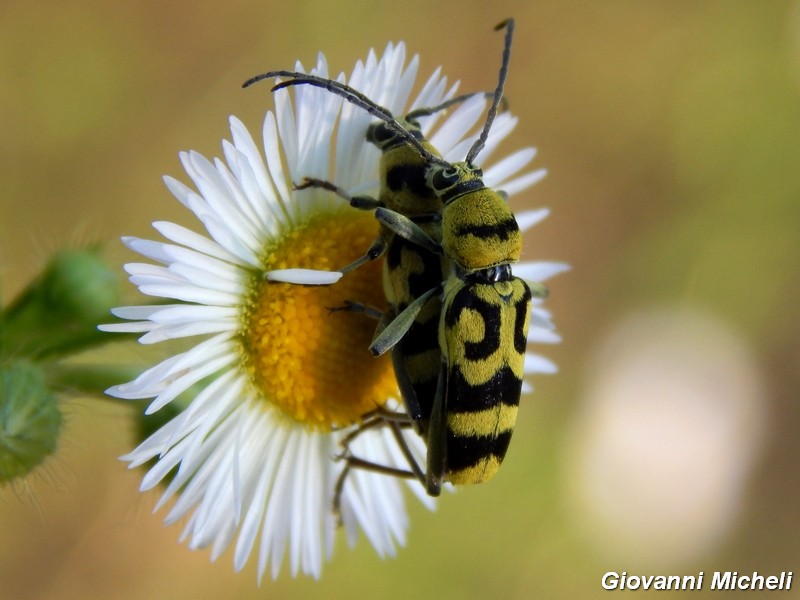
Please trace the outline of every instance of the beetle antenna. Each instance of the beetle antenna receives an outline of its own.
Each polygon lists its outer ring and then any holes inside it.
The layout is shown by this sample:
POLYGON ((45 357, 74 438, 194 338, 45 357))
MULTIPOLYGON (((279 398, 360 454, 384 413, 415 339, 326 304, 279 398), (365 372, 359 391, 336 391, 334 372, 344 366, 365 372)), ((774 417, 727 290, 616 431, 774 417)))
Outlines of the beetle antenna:
POLYGON ((399 123, 389 110, 382 107, 357 90, 343 83, 309 74, 290 71, 272 71, 252 77, 245 82, 242 87, 247 87, 261 80, 279 77, 287 77, 292 78, 277 84, 271 88, 271 92, 297 85, 309 85, 321 88, 343 98, 349 102, 361 108, 373 116, 382 120, 408 143, 428 162, 443 162, 439 158, 430 153, 424 146, 399 123))
POLYGON ((503 96, 503 90, 508 71, 508 67, 510 60, 511 46, 514 28, 514 18, 509 18, 496 26, 494 30, 498 31, 505 28, 506 32, 504 47, 501 66, 499 73, 499 79, 497 87, 494 93, 493 103, 490 107, 484 127, 479 137, 470 149, 466 158, 466 163, 471 166, 474 160, 484 147, 492 124, 497 112, 497 109, 503 96))
MULTIPOLYGON (((475 96, 482 96, 487 99, 494 99, 494 92, 475 92, 457 96, 432 107, 425 107, 413 110, 404 117, 409 120, 429 116, 446 109, 456 104, 462 103, 467 100, 475 96)), ((508 109, 508 102, 505 97, 501 99, 500 111, 502 112, 508 109)))

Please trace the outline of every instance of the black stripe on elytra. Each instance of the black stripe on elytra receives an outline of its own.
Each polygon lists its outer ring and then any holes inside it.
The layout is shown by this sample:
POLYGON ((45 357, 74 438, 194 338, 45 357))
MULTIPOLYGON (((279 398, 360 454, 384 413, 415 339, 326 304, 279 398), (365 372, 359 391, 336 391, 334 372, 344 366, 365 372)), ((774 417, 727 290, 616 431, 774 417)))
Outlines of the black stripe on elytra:
POLYGON ((423 265, 423 272, 433 270, 435 273, 429 277, 435 277, 438 273, 438 279, 430 279, 431 283, 423 292, 433 287, 442 281, 443 277, 441 271, 441 256, 425 249, 419 245, 408 240, 399 235, 394 235, 389 244, 386 252, 385 259, 388 267, 391 271, 403 267, 403 254, 407 253, 419 255, 420 261, 423 265))
POLYGON ((402 256, 403 248, 405 245, 403 238, 399 236, 394 236, 386 251, 385 258, 386 264, 389 270, 392 271, 402 266, 402 256))
POLYGON ((433 191, 427 184, 425 172, 425 163, 417 164, 400 164, 389 169, 386 175, 386 184, 389 189, 394 192, 398 192, 407 191, 421 198, 435 199, 435 195, 433 191))
POLYGON ((519 227, 514 217, 510 218, 495 224, 469 224, 458 226, 452 234, 456 236, 471 235, 481 239, 496 238, 502 241, 509 239, 511 236, 519 233, 519 227))
POLYGON ((422 323, 415 321, 407 332, 400 341, 400 347, 403 355, 409 357, 429 351, 433 349, 438 349, 438 319, 433 318, 426 322, 422 323))
POLYGON ((470 385, 465 379, 457 365, 450 365, 447 381, 446 400, 447 411, 453 413, 466 413, 483 411, 494 407, 500 403, 510 406, 519 406, 522 380, 506 365, 493 374, 487 382, 477 385, 470 385))
POLYGON ((420 380, 412 380, 412 384, 421 413, 424 419, 430 418, 432 412, 438 381, 438 374, 431 378, 420 380))
POLYGON ((496 436, 464 437, 456 436, 448 430, 446 444, 446 470, 450 472, 460 471, 476 465, 483 459, 494 455, 501 462, 506 454, 511 438, 512 430, 502 432, 496 436))
POLYGON ((499 349, 501 341, 499 332, 501 324, 501 306, 489 303, 479 298, 474 294, 471 285, 461 289, 449 304, 445 317, 445 325, 449 328, 457 327, 458 321, 462 312, 468 309, 477 312, 484 322, 484 334, 483 339, 477 342, 469 341, 464 343, 465 358, 472 361, 485 359, 489 357, 499 349))
POLYGON ((524 330, 524 324, 530 310, 531 294, 529 287, 523 280, 518 280, 524 288, 525 293, 515 304, 514 349, 521 354, 525 352, 527 344, 526 333, 524 330))
POLYGON ((417 252, 424 265, 423 272, 418 272, 410 273, 407 277, 409 292, 414 298, 418 298, 436 286, 441 284, 445 277, 442 267, 442 256, 417 248, 417 252))
MULTIPOLYGON (((405 300, 412 300, 419 297, 441 283, 445 277, 442 267, 442 256, 431 252, 399 236, 394 236, 388 246, 385 257, 386 265, 389 271, 390 279, 397 276, 393 273, 398 270, 403 270, 407 268, 403 258, 415 254, 422 265, 422 271, 407 272, 401 273, 407 280, 409 298, 405 300)), ((397 305, 400 312, 406 305, 397 305)))

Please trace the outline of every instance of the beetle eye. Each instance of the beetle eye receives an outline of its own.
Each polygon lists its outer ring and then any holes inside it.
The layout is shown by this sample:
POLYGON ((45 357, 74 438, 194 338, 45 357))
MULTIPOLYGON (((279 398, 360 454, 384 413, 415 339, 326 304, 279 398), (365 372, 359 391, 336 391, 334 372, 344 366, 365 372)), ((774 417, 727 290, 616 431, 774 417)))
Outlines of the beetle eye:
POLYGON ((396 136, 396 133, 389 128, 385 123, 374 123, 368 127, 366 137, 369 142, 379 145, 382 144, 396 136))
POLYGON ((453 186, 459 179, 459 173, 457 169, 451 166, 446 168, 439 168, 432 174, 431 181, 432 187, 436 190, 444 190, 453 186))

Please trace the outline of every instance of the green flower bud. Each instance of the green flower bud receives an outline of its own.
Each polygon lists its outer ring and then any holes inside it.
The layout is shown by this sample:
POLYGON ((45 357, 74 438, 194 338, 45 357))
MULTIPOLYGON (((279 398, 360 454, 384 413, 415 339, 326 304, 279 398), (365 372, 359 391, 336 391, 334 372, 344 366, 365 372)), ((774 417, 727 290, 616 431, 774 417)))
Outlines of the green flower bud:
POLYGON ((36 367, 27 363, 20 362, 0 365, 0 484, 28 474, 56 449, 62 421, 62 416, 57 404, 55 395, 48 390, 42 372, 36 367))
POLYGON ((109 341, 110 337, 97 330, 98 323, 108 320, 110 309, 119 304, 119 279, 115 271, 108 267, 93 250, 67 250, 59 253, 54 257, 44 271, 14 302, 5 312, 2 335, 2 343, 6 354, 39 358, 68 354, 109 341))
POLYGON ((53 258, 47 270, 44 281, 43 289, 48 305, 57 309, 61 316, 69 319, 77 325, 88 328, 95 328, 99 321, 108 319, 110 309, 120 303, 119 278, 116 270, 111 269, 95 252, 84 250, 70 250, 61 252, 53 258))

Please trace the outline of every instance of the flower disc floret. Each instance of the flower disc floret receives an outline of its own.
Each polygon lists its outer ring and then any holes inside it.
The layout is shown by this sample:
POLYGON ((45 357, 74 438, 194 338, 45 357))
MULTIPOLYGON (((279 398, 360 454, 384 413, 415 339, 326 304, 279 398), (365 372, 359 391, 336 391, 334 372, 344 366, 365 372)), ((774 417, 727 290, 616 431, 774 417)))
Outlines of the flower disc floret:
MULTIPOLYGON (((374 358, 367 350, 377 322, 363 314, 342 310, 349 301, 380 308, 385 304, 381 285, 380 265, 375 261, 363 266, 332 286, 306 286, 268 281, 258 275, 254 276, 241 334, 245 370, 259 397, 280 407, 292 419, 323 430, 354 424, 364 414, 384 404, 389 397, 396 397, 398 393, 389 357, 374 358)), ((330 269, 347 264, 359 256, 375 236, 378 224, 371 216, 347 209, 325 217, 316 217, 282 236, 280 243, 271 248, 264 260, 267 269, 301 268, 330 269)))

